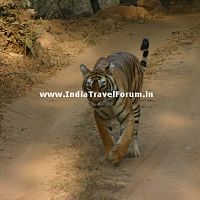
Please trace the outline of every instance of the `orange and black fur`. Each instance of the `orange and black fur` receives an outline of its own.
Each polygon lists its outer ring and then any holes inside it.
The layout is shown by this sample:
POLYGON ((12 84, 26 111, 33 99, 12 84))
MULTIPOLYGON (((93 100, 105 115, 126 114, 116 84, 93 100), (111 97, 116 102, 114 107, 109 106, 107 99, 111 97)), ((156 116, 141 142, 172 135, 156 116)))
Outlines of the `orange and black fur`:
MULTIPOLYGON (((131 156, 140 156, 140 152, 138 147, 137 140, 140 112, 139 97, 123 97, 119 96, 117 97, 88 97, 89 104, 94 110, 94 115, 98 129, 102 139, 105 150, 105 156, 114 163, 118 163, 127 154, 131 156), (119 139, 115 142, 112 136, 112 121, 115 117, 120 123, 121 130, 119 139)), ((83 92, 89 93, 90 91, 102 93, 117 91, 124 92, 141 92, 143 80, 143 72, 145 71, 147 62, 146 60, 148 56, 149 43, 148 39, 143 39, 141 49, 143 52, 143 57, 140 62, 138 58, 131 54, 126 52, 118 52, 110 55, 106 58, 100 58, 96 63, 93 70, 91 71, 83 64, 80 65, 80 69, 83 75, 83 92)))

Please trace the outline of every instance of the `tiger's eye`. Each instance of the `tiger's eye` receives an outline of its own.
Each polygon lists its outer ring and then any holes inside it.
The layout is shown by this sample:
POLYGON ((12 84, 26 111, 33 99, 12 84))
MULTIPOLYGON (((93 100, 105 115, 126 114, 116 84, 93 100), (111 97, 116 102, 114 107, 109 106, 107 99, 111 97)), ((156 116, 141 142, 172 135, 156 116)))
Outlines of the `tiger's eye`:
POLYGON ((92 87, 89 85, 86 86, 87 90, 92 90, 92 87))

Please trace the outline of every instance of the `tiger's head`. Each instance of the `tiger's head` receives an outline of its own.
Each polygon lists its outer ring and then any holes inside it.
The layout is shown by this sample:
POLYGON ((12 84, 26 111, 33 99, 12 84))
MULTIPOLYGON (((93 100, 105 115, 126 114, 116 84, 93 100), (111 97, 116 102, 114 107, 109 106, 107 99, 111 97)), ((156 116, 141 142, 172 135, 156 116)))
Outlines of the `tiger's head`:
POLYGON ((111 64, 101 62, 97 62, 93 70, 89 70, 85 65, 81 64, 80 67, 83 77, 83 81, 82 85, 83 91, 87 93, 87 97, 89 105, 95 108, 104 107, 109 107, 113 105, 114 99, 115 98, 101 95, 96 95, 96 96, 93 94, 112 93, 116 88, 115 83, 110 70, 112 68, 111 64))

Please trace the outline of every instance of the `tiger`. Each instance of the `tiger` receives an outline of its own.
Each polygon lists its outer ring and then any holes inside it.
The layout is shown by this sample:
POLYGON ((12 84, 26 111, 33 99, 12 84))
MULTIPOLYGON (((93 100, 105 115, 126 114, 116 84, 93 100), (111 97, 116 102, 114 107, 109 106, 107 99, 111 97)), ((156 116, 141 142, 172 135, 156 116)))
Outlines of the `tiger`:
MULTIPOLYGON (((105 154, 105 158, 109 160, 114 164, 119 163, 127 155, 131 157, 140 157, 140 151, 138 145, 138 130, 140 115, 140 104, 139 97, 123 97, 119 95, 110 97, 106 96, 100 96, 87 95, 88 104, 94 109, 94 116, 98 130, 100 134, 104 148, 105 154), (119 137, 115 143, 113 135, 113 129, 112 122, 116 118, 120 126, 120 132, 119 137)), ((141 45, 142 57, 141 61, 133 54, 126 52, 116 52, 106 57, 102 57, 98 59, 92 70, 88 69, 84 64, 79 65, 83 77, 82 88, 84 93, 88 94, 93 92, 98 94, 101 93, 107 93, 116 91, 121 92, 141 92, 143 83, 143 75, 146 69, 149 50, 149 39, 144 38, 141 45)))

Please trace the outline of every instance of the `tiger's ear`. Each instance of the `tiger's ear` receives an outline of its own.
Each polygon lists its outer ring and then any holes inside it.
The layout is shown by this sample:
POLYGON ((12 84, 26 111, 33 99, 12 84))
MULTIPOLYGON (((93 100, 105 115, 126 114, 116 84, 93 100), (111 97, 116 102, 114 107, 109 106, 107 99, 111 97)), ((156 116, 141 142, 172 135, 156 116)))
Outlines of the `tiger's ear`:
POLYGON ((87 75, 90 71, 84 64, 81 64, 80 66, 80 70, 82 73, 83 77, 87 75))
POLYGON ((112 62, 105 68, 105 72, 108 74, 112 75, 113 73, 113 71, 115 66, 112 62))

